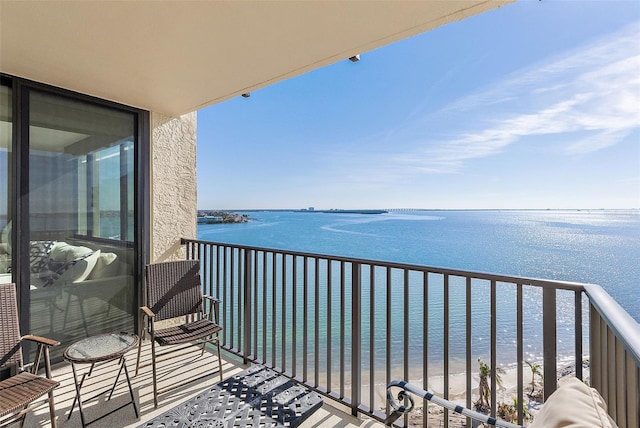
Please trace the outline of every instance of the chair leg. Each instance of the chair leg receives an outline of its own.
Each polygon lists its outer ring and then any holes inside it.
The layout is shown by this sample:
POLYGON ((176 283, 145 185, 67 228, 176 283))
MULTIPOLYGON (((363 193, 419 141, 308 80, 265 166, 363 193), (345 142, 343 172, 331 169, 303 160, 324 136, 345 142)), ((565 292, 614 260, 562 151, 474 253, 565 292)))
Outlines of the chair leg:
MULTIPOLYGON (((24 412, 24 413, 20 418, 20 428, 22 428, 24 427, 25 419, 26 421, 26 416, 28 412, 24 412)), ((28 405, 24 407, 26 408, 25 409, 29 406, 28 405)), ((14 422, 13 422, 11 423, 16 423, 14 422)))
POLYGON ((85 332, 86 336, 89 337, 88 326, 87 328, 86 317, 84 311, 83 305, 84 299, 78 296, 78 303, 85 332))
POLYGON ((141 315, 139 319, 138 331, 139 339, 137 359, 136 364, 136 368, 134 376, 135 378, 138 374, 141 354, 141 349, 143 340, 145 337, 145 316, 141 315))
POLYGON ((135 377, 138 375, 139 367, 140 364, 141 350, 143 340, 141 335, 141 337, 139 337, 139 341, 138 348, 136 364, 136 368, 134 376, 135 377))
POLYGON ((152 349, 152 369, 153 379, 154 401, 154 406, 156 409, 158 405, 157 394, 158 396, 157 391, 156 368, 155 349, 155 339, 154 341, 152 337, 151 343, 152 349))
POLYGON ((134 375, 135 378, 138 374, 140 362, 141 350, 142 341, 143 340, 139 339, 139 343, 138 348, 136 362, 136 369, 134 375))
POLYGON ((49 396, 49 402, 50 420, 51 428, 56 428, 55 410, 53 394, 53 390, 48 394, 49 396))
POLYGON ((217 345, 218 357, 219 369, 220 379, 222 382, 223 378, 222 367, 221 355, 220 338, 218 333, 217 336, 217 342, 216 340, 217 345))
POLYGON ((66 306, 64 312, 65 312, 64 317, 63 326, 63 330, 66 329, 67 321, 69 310, 70 302, 71 298, 71 294, 67 291, 67 295, 68 297, 66 306))

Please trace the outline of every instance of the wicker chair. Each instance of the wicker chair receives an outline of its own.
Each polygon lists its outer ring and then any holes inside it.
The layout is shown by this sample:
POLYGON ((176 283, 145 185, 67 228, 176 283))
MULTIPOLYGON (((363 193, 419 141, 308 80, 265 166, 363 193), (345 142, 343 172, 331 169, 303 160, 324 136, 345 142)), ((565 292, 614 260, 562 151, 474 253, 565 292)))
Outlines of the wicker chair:
POLYGON ((60 383, 51 379, 51 368, 49 354, 49 347, 59 345, 58 341, 31 335, 20 337, 15 284, 0 284, 0 369, 12 376, 0 382, 0 426, 4 426, 14 422, 20 421, 22 427, 27 413, 35 408, 38 403, 34 403, 44 396, 48 395, 44 402, 48 401, 49 406, 51 426, 55 428, 55 413, 53 391, 60 383), (35 360, 29 371, 21 371, 24 369, 21 345, 21 340, 27 340, 37 344, 35 360), (38 376, 37 371, 43 356, 45 365, 46 377, 38 376))
MULTIPOLYGON (((146 265, 146 306, 141 307, 140 327, 141 337, 149 332, 151 338, 154 397, 154 407, 158 404, 157 395, 205 376, 193 378, 181 383, 172 385, 161 390, 157 388, 156 367, 156 360, 159 356, 185 348, 174 349, 156 355, 156 344, 162 346, 182 344, 201 345, 203 354, 206 343, 214 343, 217 347, 220 380, 222 380, 222 365, 220 351, 219 333, 222 329, 218 324, 219 300, 202 294, 198 260, 183 260, 146 265), (178 325, 172 325, 166 328, 155 329, 156 322, 185 316, 185 323, 178 325), (209 301, 209 312, 204 312, 204 300, 209 301)), ((142 339, 139 343, 136 367, 136 376, 140 365, 142 339)))

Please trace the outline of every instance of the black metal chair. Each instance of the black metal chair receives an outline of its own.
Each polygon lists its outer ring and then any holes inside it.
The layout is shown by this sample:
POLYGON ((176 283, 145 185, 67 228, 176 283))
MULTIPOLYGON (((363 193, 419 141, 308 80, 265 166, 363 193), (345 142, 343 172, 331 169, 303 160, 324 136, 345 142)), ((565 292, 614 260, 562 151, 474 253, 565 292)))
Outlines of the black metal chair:
MULTIPOLYGON (((222 364, 220 350, 219 334, 222 329, 219 324, 219 300, 202 294, 198 260, 183 260, 146 265, 146 306, 141 307, 140 327, 141 337, 148 333, 151 339, 154 395, 154 406, 157 407, 157 395, 201 378, 205 376, 193 378, 181 383, 174 384, 161 390, 157 388, 156 359, 178 349, 174 349, 156 355, 156 345, 163 346, 183 344, 201 345, 203 354, 207 343, 214 343, 217 348, 220 378, 222 381, 222 364), (185 323, 160 329, 154 328, 156 322, 185 316, 185 323), (204 313, 204 300, 210 302, 209 311, 204 313)), ((136 367, 136 376, 140 365, 142 339, 139 343, 136 367)))
POLYGON ((60 383, 51 379, 51 368, 49 352, 49 347, 59 345, 58 341, 31 335, 20 337, 17 307, 16 288, 15 284, 0 284, 0 369, 9 374, 8 378, 0 382, 0 427, 19 421, 23 427, 26 415, 37 406, 35 402, 45 395, 48 397, 42 402, 48 402, 49 406, 51 426, 55 428, 55 413, 53 391, 60 383), (21 345, 21 340, 27 340, 37 344, 35 360, 29 371, 25 371, 21 345), (46 377, 37 375, 38 368, 44 355, 46 377))

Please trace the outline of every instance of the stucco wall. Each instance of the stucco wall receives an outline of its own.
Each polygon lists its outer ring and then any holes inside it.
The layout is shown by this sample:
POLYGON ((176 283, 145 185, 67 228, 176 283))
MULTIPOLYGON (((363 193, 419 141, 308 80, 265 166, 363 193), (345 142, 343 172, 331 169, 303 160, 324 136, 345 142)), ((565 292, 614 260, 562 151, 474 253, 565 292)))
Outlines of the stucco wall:
POLYGON ((153 112, 152 117, 151 178, 151 262, 165 261, 184 257, 184 251, 180 244, 180 237, 196 238, 197 195, 196 176, 196 111, 177 118, 169 118, 153 112))

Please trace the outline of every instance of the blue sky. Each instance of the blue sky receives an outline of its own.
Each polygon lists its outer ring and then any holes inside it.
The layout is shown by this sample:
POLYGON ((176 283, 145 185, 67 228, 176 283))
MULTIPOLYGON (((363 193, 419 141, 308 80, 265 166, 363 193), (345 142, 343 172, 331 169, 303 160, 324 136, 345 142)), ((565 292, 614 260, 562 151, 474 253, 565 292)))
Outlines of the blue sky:
POLYGON ((522 1, 362 54, 360 63, 343 61, 257 91, 248 99, 239 97, 198 111, 198 205, 199 209, 350 208, 423 208, 427 209, 520 208, 640 208, 640 1, 558 1, 522 1))

